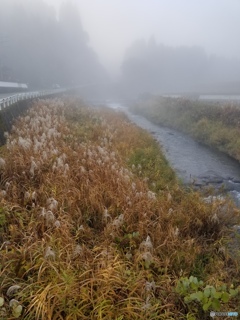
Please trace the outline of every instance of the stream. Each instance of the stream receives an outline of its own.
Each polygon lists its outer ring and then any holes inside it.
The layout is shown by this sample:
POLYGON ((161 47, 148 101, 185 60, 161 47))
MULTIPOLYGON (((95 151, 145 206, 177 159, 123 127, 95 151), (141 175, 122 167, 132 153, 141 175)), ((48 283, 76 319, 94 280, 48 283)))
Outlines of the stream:
POLYGON ((165 127, 156 125, 139 115, 134 114, 129 111, 127 107, 119 103, 108 103, 107 106, 116 110, 124 112, 132 122, 136 124, 151 133, 155 139, 159 142, 165 155, 171 166, 175 171, 180 180, 185 184, 200 188, 206 186, 213 186, 216 190, 223 186, 226 191, 233 199, 238 206, 240 206, 240 163, 221 152, 212 149, 197 142, 188 136, 175 130, 165 127))

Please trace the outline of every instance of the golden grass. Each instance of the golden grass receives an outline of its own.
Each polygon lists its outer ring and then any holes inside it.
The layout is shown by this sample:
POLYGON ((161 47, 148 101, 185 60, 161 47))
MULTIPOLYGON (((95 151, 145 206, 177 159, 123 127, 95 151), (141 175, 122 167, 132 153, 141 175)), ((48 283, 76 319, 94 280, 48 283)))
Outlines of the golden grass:
MULTIPOLYGON (((1 289, 0 296, 4 298, 4 305, 0 310, 5 312, 5 318, 10 320, 12 312, 8 302, 15 297, 23 307, 22 319, 155 319, 185 319, 187 313, 191 311, 175 291, 176 282, 180 277, 193 275, 209 284, 216 285, 220 283, 239 285, 238 262, 228 252, 226 243, 229 227, 239 216, 239 211, 226 201, 222 214, 223 203, 216 201, 207 205, 198 193, 184 191, 178 184, 173 172, 168 165, 155 141, 145 132, 129 122, 124 115, 104 108, 92 109, 73 99, 64 100, 42 100, 36 103, 27 115, 18 119, 2 151, 1 186, 0 236, 1 244, 0 256, 1 264, 0 273, 1 289), (18 285, 16 292, 6 295, 12 285, 18 285)), ((234 306, 236 299, 229 303, 224 309, 234 306)))

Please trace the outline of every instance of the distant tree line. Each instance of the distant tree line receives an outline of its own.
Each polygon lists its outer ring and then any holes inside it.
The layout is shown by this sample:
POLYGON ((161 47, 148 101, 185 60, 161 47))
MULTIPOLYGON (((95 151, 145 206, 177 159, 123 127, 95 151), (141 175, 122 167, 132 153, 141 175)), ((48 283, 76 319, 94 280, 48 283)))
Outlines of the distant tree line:
POLYGON ((102 81, 107 77, 105 70, 100 63, 96 54, 88 44, 88 35, 83 28, 78 10, 73 4, 67 3, 63 4, 58 15, 56 13, 53 7, 49 6, 42 0, 1 0, 0 21, 0 80, 23 82, 29 83, 30 87, 35 88, 48 87, 56 83, 62 86, 70 86, 102 81))
POLYGON ((190 47, 186 46, 174 47, 157 44, 153 36, 147 41, 141 40, 136 41, 127 51, 122 66, 122 74, 120 82, 123 92, 131 94, 135 94, 145 92, 156 93, 207 92, 216 92, 229 93, 240 92, 240 60, 222 58, 214 55, 208 56, 202 47, 194 46, 190 47))

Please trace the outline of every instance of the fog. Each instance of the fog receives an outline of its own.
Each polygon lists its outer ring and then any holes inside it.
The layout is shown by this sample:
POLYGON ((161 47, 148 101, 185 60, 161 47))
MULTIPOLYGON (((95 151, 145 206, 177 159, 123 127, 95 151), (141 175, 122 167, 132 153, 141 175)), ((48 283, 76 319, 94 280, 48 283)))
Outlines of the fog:
POLYGON ((30 83, 32 87, 47 87, 55 83, 65 86, 83 85, 93 83, 107 83, 111 80, 114 84, 109 91, 128 96, 135 96, 144 92, 153 93, 240 93, 240 43, 238 35, 240 28, 240 2, 236 0, 180 0, 133 0, 129 1, 113 0, 0 0, 0 78, 4 79, 30 83))
POLYGON ((69 2, 62 5, 57 14, 54 8, 48 5, 45 1, 39 0, 0 0, 1 7, 0 14, 0 41, 1 45, 0 50, 0 80, 4 81, 8 81, 28 83, 30 89, 48 88, 57 85, 63 87, 71 87, 89 84, 96 82, 106 81, 107 77, 107 73, 101 64, 95 52, 89 45, 89 36, 83 27, 78 9, 75 5, 69 2))

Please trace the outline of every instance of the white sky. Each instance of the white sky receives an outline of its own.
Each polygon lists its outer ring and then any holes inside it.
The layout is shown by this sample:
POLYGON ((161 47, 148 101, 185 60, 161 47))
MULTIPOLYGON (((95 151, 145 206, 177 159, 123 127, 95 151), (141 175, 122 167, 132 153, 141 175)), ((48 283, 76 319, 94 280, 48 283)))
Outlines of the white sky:
MULTIPOLYGON (((240 0, 64 0, 74 2, 78 4, 83 26, 89 35, 90 39, 90 44, 98 54, 100 60, 111 72, 116 73, 122 61, 125 50, 131 43, 140 38, 148 39, 153 35, 158 43, 175 46, 184 45, 198 45, 204 47, 207 53, 212 54, 223 55, 229 57, 240 57, 240 0)), ((58 7, 63 0, 45 0, 45 1, 58 7)))

